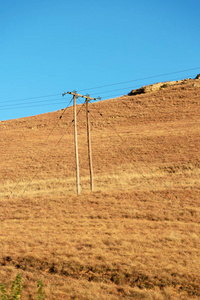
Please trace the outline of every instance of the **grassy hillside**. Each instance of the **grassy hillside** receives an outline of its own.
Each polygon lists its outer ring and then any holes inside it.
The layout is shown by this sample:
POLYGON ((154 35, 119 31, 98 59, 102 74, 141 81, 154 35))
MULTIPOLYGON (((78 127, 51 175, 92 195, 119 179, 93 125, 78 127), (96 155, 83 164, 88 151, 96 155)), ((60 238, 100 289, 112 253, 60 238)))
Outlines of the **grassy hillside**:
POLYGON ((90 104, 90 113, 94 177, 94 192, 90 193, 85 113, 85 107, 78 104, 78 136, 82 195, 76 196, 75 175, 76 175, 73 133, 73 111, 72 106, 66 110, 22 119, 0 122, 1 143, 0 148, 1 159, 0 192, 0 254, 0 283, 9 284, 17 274, 21 272, 24 286, 23 295, 24 299, 36 299, 35 287, 38 279, 43 279, 47 299, 200 299, 200 242, 199 238, 200 226, 200 108, 200 80, 184 80, 177 84, 144 94, 130 95, 90 104))

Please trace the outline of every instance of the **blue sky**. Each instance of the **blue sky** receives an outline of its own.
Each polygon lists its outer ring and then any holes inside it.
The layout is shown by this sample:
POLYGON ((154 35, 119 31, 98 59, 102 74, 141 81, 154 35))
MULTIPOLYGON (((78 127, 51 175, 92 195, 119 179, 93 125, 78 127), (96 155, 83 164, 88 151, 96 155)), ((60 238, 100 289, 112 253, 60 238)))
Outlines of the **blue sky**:
POLYGON ((83 1, 53 0, 36 0, 32 1, 22 0, 0 0, 0 120, 5 120, 39 114, 64 108, 68 103, 71 97, 69 95, 62 97, 62 93, 75 90, 83 94, 89 94, 93 97, 99 96, 105 99, 129 93, 131 89, 156 82, 194 77, 200 72, 200 24, 199 20, 200 8, 200 0, 170 0, 166 1, 140 0, 105 0, 97 1, 87 0, 83 1), (157 76, 149 79, 137 80, 143 78, 157 76), (189 70, 184 72, 174 73, 182 70, 189 70), (163 76, 156 75, 175 73, 163 76), (97 88, 104 85, 104 88, 97 88))

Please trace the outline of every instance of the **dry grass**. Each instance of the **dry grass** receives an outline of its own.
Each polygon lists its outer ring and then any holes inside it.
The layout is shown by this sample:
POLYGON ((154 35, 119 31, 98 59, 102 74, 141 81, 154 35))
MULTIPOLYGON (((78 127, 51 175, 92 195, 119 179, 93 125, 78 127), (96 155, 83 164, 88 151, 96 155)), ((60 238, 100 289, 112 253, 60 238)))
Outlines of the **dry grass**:
POLYGON ((22 273, 24 289, 23 294, 24 299, 36 299, 36 281, 41 278, 44 282, 47 299, 199 299, 200 295, 200 207, 199 114, 199 87, 194 87, 192 79, 183 84, 147 95, 140 95, 91 104, 92 143, 95 184, 95 193, 89 193, 89 183, 84 111, 79 114, 79 147, 82 193, 78 198, 75 194, 75 169, 72 126, 66 131, 72 119, 72 110, 68 110, 59 124, 44 144, 45 139, 59 117, 60 112, 23 119, 1 122, 0 130, 3 140, 0 146, 1 159, 0 214, 0 254, 0 281, 8 285, 18 272, 22 273), (59 145, 54 146, 62 136, 59 145), (98 111, 103 112, 103 117, 99 115, 98 111))
POLYGON ((102 288, 106 297, 128 297, 135 293, 141 298, 154 299, 154 294, 164 298, 168 290, 179 292, 188 296, 194 295, 199 296, 199 249, 200 245, 199 236, 199 203, 191 201, 190 194, 188 200, 177 202, 168 200, 158 201, 156 194, 148 192, 136 192, 114 192, 87 194, 78 197, 73 196, 21 198, 1 201, 1 246, 2 260, 1 277, 8 282, 13 275, 20 270, 25 278, 28 277, 25 284, 33 286, 38 278, 42 278, 46 286, 49 299, 56 299, 58 293, 68 290, 70 296, 78 279, 78 290, 76 296, 82 299, 92 299, 93 291, 101 299, 102 288), (88 283, 92 281, 91 290, 88 283), (153 293, 149 298, 149 290, 153 293), (87 290, 83 291, 86 284, 87 290))

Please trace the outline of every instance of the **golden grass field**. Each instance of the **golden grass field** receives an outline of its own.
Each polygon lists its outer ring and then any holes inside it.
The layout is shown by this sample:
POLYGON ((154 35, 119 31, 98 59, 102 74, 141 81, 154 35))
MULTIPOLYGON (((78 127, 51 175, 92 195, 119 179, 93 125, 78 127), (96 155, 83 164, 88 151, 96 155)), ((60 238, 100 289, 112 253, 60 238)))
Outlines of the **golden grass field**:
POLYGON ((0 165, 0 282, 9 286, 17 273, 22 273, 23 291, 22 299, 36 299, 36 287, 38 279, 42 279, 45 287, 46 299, 159 299, 200 299, 200 101, 200 80, 188 79, 174 86, 145 94, 122 97, 90 104, 89 108, 90 114, 94 177, 94 192, 90 192, 85 113, 85 107, 77 105, 78 133, 80 167, 81 195, 76 196, 76 179, 73 128, 73 108, 22 119, 4 121, 0 123, 1 142, 0 147, 1 160, 0 165))

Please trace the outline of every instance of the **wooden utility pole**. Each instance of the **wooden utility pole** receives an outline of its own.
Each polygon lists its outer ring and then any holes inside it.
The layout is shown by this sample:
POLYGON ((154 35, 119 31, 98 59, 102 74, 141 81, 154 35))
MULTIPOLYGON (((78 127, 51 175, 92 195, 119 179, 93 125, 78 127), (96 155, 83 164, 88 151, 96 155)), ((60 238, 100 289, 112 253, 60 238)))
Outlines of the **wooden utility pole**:
MULTIPOLYGON (((80 194, 80 188, 79 169, 78 149, 77 135, 77 131, 76 112, 76 97, 81 97, 86 99, 86 109, 87 129, 87 133, 88 151, 89 164, 90 176, 90 187, 92 191, 94 187, 93 179, 93 175, 92 158, 91 143, 90 132, 89 113, 88 106, 88 102, 91 100, 97 100, 96 98, 92 98, 87 95, 88 96, 85 96, 78 94, 75 92, 67 92, 68 94, 72 94, 73 95, 74 103, 74 133, 75 145, 76 165, 76 176, 77 190, 77 194, 80 194)), ((66 93, 63 93, 64 96, 66 93)))
POLYGON ((87 97, 86 100, 86 111, 87 127, 87 135, 88 151, 89 166, 90 174, 90 189, 93 191, 94 186, 93 175, 92 157, 91 143, 90 132, 90 127, 89 114, 88 103, 89 99, 87 97))
POLYGON ((77 128, 76 111, 76 94, 73 95, 74 105, 74 134, 75 146, 75 150, 76 166, 76 179, 77 193, 79 196, 80 192, 80 180, 79 169, 79 165, 78 148, 77 132, 77 128))

